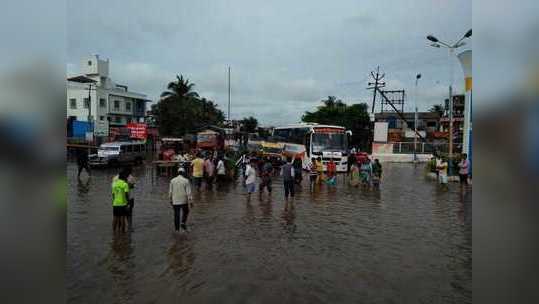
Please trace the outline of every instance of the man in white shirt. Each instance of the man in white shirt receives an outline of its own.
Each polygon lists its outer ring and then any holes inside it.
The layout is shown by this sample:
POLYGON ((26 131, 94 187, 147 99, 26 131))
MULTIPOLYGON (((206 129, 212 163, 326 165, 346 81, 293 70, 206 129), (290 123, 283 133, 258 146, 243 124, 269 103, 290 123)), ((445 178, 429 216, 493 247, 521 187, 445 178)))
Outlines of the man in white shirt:
POLYGON ((187 178, 185 169, 181 166, 178 171, 178 176, 174 178, 170 181, 169 190, 169 199, 174 211, 174 219, 175 231, 178 232, 180 227, 185 231, 187 231, 186 223, 189 212, 189 205, 191 208, 193 207, 190 182, 187 178), (181 216, 181 226, 180 223, 180 214, 181 216))
POLYGON ((224 182, 226 174, 226 170, 224 162, 222 157, 220 158, 219 158, 216 169, 217 171, 217 181, 218 185, 219 185, 224 182))
POLYGON ((251 194, 255 192, 256 178, 256 171, 254 168, 254 160, 251 160, 249 164, 246 166, 245 173, 245 182, 248 195, 248 199, 250 200, 251 196, 251 194))

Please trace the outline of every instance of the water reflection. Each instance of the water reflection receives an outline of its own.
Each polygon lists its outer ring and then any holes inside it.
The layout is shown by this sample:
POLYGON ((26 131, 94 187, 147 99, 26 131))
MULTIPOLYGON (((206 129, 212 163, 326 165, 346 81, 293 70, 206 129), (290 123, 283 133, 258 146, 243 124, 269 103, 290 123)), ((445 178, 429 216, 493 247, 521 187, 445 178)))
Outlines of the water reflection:
POLYGON ((187 275, 192 268, 195 261, 195 256, 189 236, 184 234, 179 236, 174 236, 171 241, 171 244, 167 252, 167 256, 168 266, 164 274, 173 275, 176 279, 180 279, 187 275))
POLYGON ((248 203, 245 190, 241 183, 230 183, 194 194, 195 200, 188 222, 192 231, 185 235, 173 235, 172 214, 167 199, 169 178, 159 177, 152 181, 148 170, 136 171, 137 178, 135 215, 136 232, 111 236, 110 180, 117 170, 94 170, 91 182, 85 184, 76 182, 76 166, 67 167, 70 181, 68 213, 68 266, 69 299, 87 299, 93 303, 167 303, 180 301, 205 302, 267 302, 273 299, 270 294, 278 294, 283 302, 367 303, 374 302, 392 303, 397 295, 405 295, 408 303, 471 302, 471 191, 461 196, 458 184, 450 186, 450 191, 442 192, 436 183, 423 178, 421 168, 410 165, 388 164, 384 168, 384 178, 380 190, 353 188, 340 176, 336 186, 316 185, 312 194, 309 190, 308 179, 304 178, 303 189, 297 191, 294 199, 285 200, 281 177, 274 179, 272 195, 254 193, 248 203), (96 257, 103 257, 100 263, 95 263, 96 257))
POLYGON ((136 265, 133 260, 133 248, 131 244, 131 233, 115 233, 112 238, 110 252, 107 258, 107 268, 111 275, 112 279, 112 295, 117 303, 125 303, 130 302, 133 296, 134 284, 134 274, 136 269, 136 265))

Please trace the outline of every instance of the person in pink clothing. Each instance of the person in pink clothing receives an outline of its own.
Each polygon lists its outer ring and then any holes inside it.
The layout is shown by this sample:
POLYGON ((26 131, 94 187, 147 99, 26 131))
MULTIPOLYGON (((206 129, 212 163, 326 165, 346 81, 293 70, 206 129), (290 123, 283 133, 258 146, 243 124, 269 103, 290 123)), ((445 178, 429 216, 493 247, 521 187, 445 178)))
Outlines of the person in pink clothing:
POLYGON ((214 162, 212 158, 212 156, 207 156, 204 162, 204 174, 206 181, 207 188, 211 190, 215 173, 215 167, 214 162))
POLYGON ((459 175, 461 187, 463 190, 465 186, 468 185, 469 172, 469 168, 470 164, 468 159, 467 158, 467 154, 463 153, 465 154, 462 154, 462 158, 458 165, 459 169, 459 175))

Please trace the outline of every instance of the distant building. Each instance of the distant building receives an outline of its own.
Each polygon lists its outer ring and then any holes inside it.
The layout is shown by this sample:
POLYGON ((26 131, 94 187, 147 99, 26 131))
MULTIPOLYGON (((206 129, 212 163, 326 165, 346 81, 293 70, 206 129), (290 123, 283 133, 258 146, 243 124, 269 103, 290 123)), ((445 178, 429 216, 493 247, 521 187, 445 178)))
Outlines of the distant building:
MULTIPOLYGON (((463 94, 453 95, 453 132, 454 136, 453 138, 454 148, 455 152, 461 152, 464 138, 464 125, 465 103, 465 97, 463 94)), ((445 99, 445 113, 440 119, 441 126, 441 130, 449 135, 449 99, 445 99)))
MULTIPOLYGON (((399 132, 403 133, 407 130, 414 130, 415 126, 415 112, 406 112, 401 114, 406 118, 404 122, 399 115, 394 112, 384 112, 382 113, 376 113, 374 117, 375 117, 375 121, 382 122, 387 122, 388 126, 389 132, 399 132)), ((417 131, 424 131, 426 134, 438 131, 440 127, 440 114, 435 112, 417 112, 417 131)))
POLYGON ((146 110, 146 103, 149 102, 146 95, 129 91, 127 85, 123 85, 113 82, 109 75, 109 60, 100 59, 98 55, 94 55, 81 60, 80 67, 82 75, 68 78, 67 85, 67 118, 82 121, 89 121, 95 123, 94 132, 96 136, 109 136, 109 131, 111 127, 123 127, 130 122, 144 122, 146 110), (90 78, 94 83, 86 83, 90 78))

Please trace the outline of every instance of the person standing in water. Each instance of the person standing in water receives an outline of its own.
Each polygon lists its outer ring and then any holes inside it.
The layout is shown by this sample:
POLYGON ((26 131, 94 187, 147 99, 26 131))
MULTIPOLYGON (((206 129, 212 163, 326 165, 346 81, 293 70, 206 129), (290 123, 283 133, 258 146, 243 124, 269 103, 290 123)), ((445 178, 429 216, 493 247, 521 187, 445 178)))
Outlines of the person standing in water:
MULTIPOLYGON (((135 185, 136 181, 133 175, 132 174, 132 166, 131 168, 130 166, 125 168, 121 171, 124 171, 127 177, 126 181, 129 187, 128 203, 126 207, 126 216, 127 224, 129 231, 133 231, 132 214, 133 214, 134 204, 134 196, 133 192, 135 185)), ((120 175, 119 173, 118 175, 114 176, 112 181, 112 185, 114 185, 114 182, 118 180, 120 175)))
POLYGON ((462 158, 458 165, 459 169, 459 175, 461 188, 462 192, 464 190, 466 185, 468 185, 469 169, 470 164, 466 153, 464 153, 463 155, 462 153, 462 158))
POLYGON ((437 166, 439 182, 443 190, 448 190, 448 164, 446 160, 442 158, 441 158, 437 166))
POLYGON ((371 184, 372 172, 372 165, 369 158, 367 157, 362 163, 360 169, 360 173, 363 186, 368 188, 371 184))
POLYGON ((115 180, 112 185, 112 192, 113 200, 112 198, 113 214, 113 232, 125 232, 126 226, 126 220, 128 203, 129 195, 129 186, 127 182, 128 174, 127 170, 122 170, 119 175, 118 179, 115 180))
POLYGON ((260 197, 264 191, 264 188, 267 188, 268 194, 271 195, 272 189, 272 188, 273 166, 269 157, 265 157, 260 172, 261 182, 259 186, 259 189, 260 197))
POLYGON ((327 164, 327 178, 326 183, 329 185, 335 185, 336 183, 336 165, 332 158, 327 164))
POLYGON ((76 153, 76 159, 78 168, 78 172, 77 176, 79 180, 82 172, 82 169, 85 169, 88 175, 91 176, 91 173, 89 164, 88 153, 88 149, 84 148, 77 148, 76 153))
POLYGON ((225 181, 226 177, 226 170, 224 161, 222 157, 220 157, 217 163, 216 169, 217 171, 217 185, 220 186, 225 181))
POLYGON ((256 176, 255 161, 253 158, 247 166, 246 164, 245 173, 245 184, 248 196, 248 199, 250 202, 251 194, 255 192, 256 188, 256 176))
POLYGON ((356 158, 354 157, 351 164, 350 175, 350 185, 356 187, 358 187, 361 181, 360 180, 360 172, 356 158))
POLYGON ((294 177, 295 175, 291 157, 287 157, 287 162, 283 165, 281 170, 281 174, 283 178, 285 197, 287 201, 289 196, 293 198, 295 194, 294 189, 294 177))
POLYGON ((213 181, 214 180, 215 168, 213 160, 211 154, 210 155, 209 154, 204 162, 204 174, 205 176, 207 189, 212 189, 213 181))
POLYGON ((373 164, 372 167, 372 173, 373 171, 372 178, 372 183, 374 188, 379 188, 382 177, 382 166, 378 159, 375 159, 373 164))
POLYGON ((311 162, 309 165, 309 169, 308 167, 309 173, 310 191, 313 192, 314 190, 315 183, 317 182, 318 177, 318 173, 316 163, 316 158, 312 157, 314 158, 311 158, 311 162))
POLYGON ((189 207, 193 208, 191 186, 184 168, 180 167, 178 170, 178 175, 170 181, 169 188, 169 202, 173 208, 174 214, 174 223, 175 231, 179 233, 180 229, 186 232, 187 228, 186 224, 188 216, 190 209, 189 207), (181 222, 179 221, 181 216, 181 222))
POLYGON ((192 170, 193 183, 197 190, 200 190, 202 182, 204 170, 204 161, 201 157, 201 156, 200 152, 196 154, 196 158, 191 162, 192 170))

